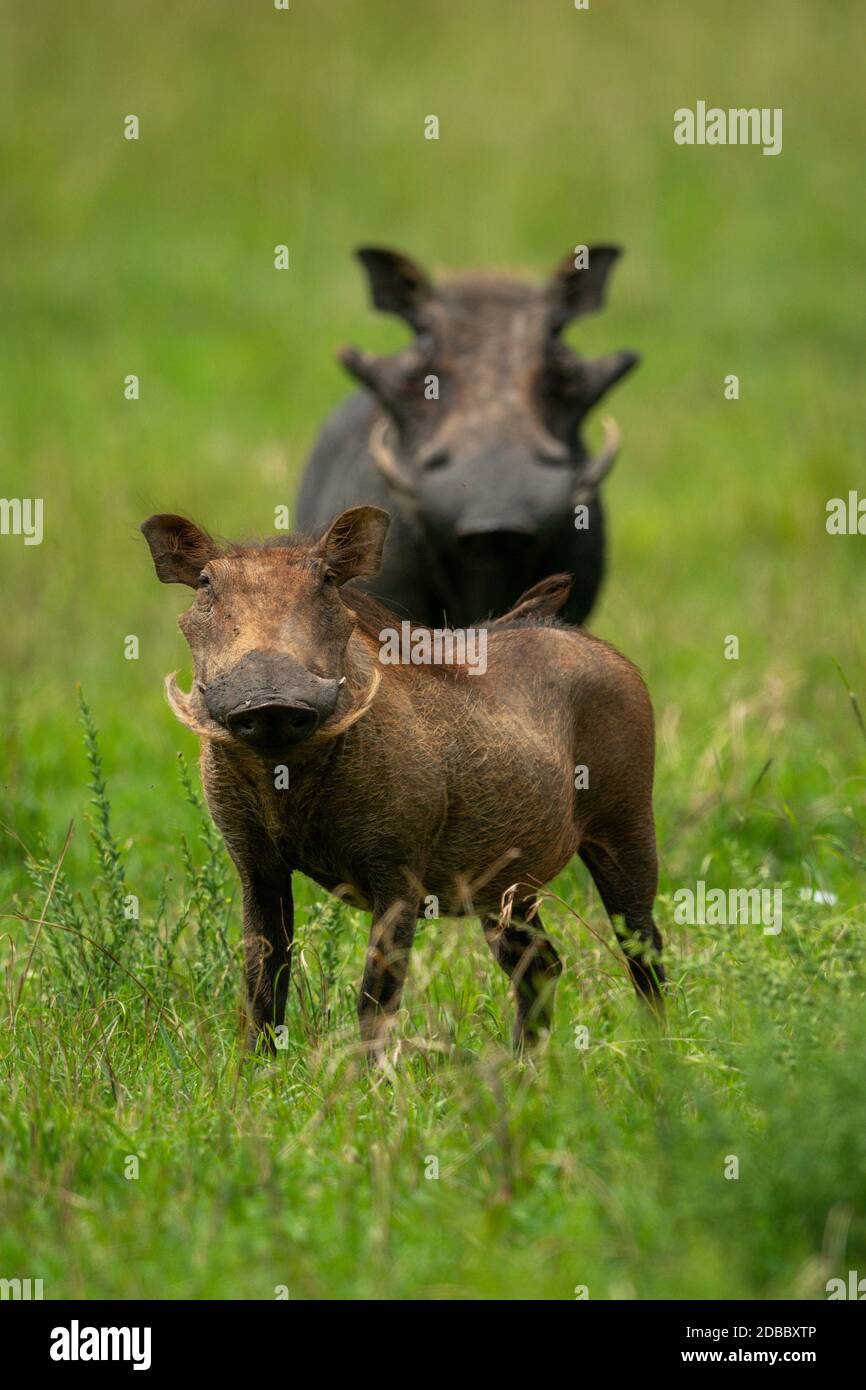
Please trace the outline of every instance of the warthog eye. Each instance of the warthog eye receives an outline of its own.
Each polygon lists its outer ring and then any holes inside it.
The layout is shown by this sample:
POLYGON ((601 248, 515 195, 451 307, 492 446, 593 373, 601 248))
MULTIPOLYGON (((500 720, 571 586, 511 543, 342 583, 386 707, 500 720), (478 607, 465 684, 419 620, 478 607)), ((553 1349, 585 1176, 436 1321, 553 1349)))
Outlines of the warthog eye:
POLYGON ((210 579, 203 571, 199 576, 197 587, 200 592, 209 597, 212 593, 212 587, 210 579))
POLYGON ((421 458, 421 466, 425 472, 434 471, 446 466, 450 460, 450 455, 448 450, 444 449, 438 449, 421 458))

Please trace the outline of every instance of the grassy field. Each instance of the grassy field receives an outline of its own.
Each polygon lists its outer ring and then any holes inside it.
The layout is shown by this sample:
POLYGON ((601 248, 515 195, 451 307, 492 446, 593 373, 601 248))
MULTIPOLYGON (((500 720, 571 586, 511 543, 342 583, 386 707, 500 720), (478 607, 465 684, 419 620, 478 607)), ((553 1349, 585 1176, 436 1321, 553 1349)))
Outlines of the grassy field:
POLYGON ((801 0, 720 5, 631 0, 578 13, 568 1, 295 0, 286 14, 266 0, 141 0, 134 5, 4 0, 0 9, 0 494, 44 498, 44 543, 1 535, 0 941, 0 1277, 43 1278, 46 1297, 253 1298, 575 1298, 824 1298, 827 1279, 866 1268, 866 1010, 864 537, 826 534, 826 500, 866 486, 863 464, 863 228, 853 209, 864 145, 862 5, 801 0), (492 264, 543 276, 578 241, 624 244, 607 311, 569 335, 587 355, 628 345, 645 360, 614 400, 624 451, 607 488, 613 569, 592 625, 642 666, 658 718, 657 820, 663 872, 657 913, 675 986, 665 1038, 644 1027, 590 880, 579 865, 560 878, 547 918, 565 963, 552 1037, 535 1064, 509 1055, 512 1006, 475 923, 430 923, 419 933, 400 1032, 417 1043, 390 1088, 359 1074, 351 1050, 367 921, 302 883, 289 1047, 272 1065, 244 1057, 239 1040, 239 915, 234 876, 198 802, 194 740, 170 718, 161 677, 187 660, 175 623, 184 595, 158 585, 137 524, 153 510, 189 512, 222 534, 269 533, 325 413, 349 388, 332 355, 347 340, 381 351, 403 340, 400 326, 371 314, 351 249, 362 241, 398 246, 434 267, 492 264), (673 110, 697 102, 784 109, 784 153, 674 145, 673 110), (716 887, 782 887, 784 929, 676 924, 673 893, 701 879, 716 887), (290 246, 290 270, 273 269, 276 244, 290 246), (440 117, 439 142, 422 138, 427 114, 440 117), (139 115, 140 140, 122 138, 127 114, 139 115), (140 400, 124 399, 126 375, 140 376, 140 400), (740 376, 740 400, 724 399, 727 374, 740 376), (139 660, 124 659, 126 636, 139 637, 139 660))

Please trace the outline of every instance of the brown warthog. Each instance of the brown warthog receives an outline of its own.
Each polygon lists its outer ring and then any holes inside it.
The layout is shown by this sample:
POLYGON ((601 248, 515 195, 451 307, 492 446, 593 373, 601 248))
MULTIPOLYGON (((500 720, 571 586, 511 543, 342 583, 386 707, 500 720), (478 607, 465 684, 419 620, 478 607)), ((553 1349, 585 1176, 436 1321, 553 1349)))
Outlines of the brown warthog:
POLYGON ((339 515, 320 540, 296 535, 265 544, 221 547, 189 521, 174 515, 154 515, 142 525, 160 580, 192 586, 198 594, 179 622, 194 658, 194 685, 188 696, 168 677, 168 701, 179 720, 200 736, 204 792, 241 878, 252 1034, 270 1033, 284 1019, 293 935, 292 872, 301 871, 326 889, 373 913, 371 935, 358 1007, 362 1040, 380 1056, 398 1009, 417 920, 431 894, 445 915, 479 915, 493 955, 511 978, 517 997, 516 1043, 529 1041, 550 1024, 553 989, 562 965, 537 913, 536 890, 554 878, 577 851, 588 866, 621 941, 637 991, 651 1003, 659 1003, 661 939, 651 916, 658 874, 652 810, 653 718, 647 691, 636 669, 609 645, 551 617, 568 595, 564 576, 535 587, 511 613, 485 631, 486 669, 382 662, 382 635, 399 621, 348 581, 376 573, 388 527, 387 512, 363 505, 339 515))

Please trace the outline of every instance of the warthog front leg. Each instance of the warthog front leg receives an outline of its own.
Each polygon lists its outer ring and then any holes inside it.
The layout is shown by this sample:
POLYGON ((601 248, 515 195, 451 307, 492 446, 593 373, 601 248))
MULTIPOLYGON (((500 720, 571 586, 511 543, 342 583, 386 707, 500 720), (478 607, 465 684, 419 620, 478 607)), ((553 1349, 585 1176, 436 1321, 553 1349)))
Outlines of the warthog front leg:
POLYGON ((265 1046, 272 1051, 274 1044, 271 1029, 275 1029, 284 1022, 289 985, 293 931, 293 901, 291 875, 287 873, 278 881, 257 876, 245 876, 243 882, 243 924, 250 1031, 249 1036, 250 1045, 254 1047, 259 1037, 264 1034, 265 1046))
POLYGON ((361 1037, 371 1057, 381 1058, 399 1008, 416 927, 419 900, 408 901, 404 898, 393 900, 386 905, 375 904, 363 979, 358 1002, 358 1012, 361 1037))
POLYGON ((491 916, 483 918, 485 936, 494 958, 510 978, 516 1001, 517 1013, 513 1037, 515 1049, 520 1050, 537 1042, 540 1031, 551 1029, 555 986, 562 969, 560 958, 545 932, 537 911, 528 921, 520 907, 515 906, 510 921, 491 916))

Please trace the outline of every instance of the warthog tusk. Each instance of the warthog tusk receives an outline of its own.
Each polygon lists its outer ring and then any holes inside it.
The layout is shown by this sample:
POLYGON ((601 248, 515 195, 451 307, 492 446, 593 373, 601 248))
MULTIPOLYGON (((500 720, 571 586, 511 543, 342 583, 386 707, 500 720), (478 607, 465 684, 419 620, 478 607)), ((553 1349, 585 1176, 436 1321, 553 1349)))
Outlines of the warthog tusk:
POLYGON ((381 679, 381 671, 374 667, 369 685, 349 711, 338 719, 332 722, 328 721, 307 739, 307 744, 317 744, 334 738, 343 734, 368 712, 374 701, 381 679))
POLYGON ((377 422, 371 431, 369 442, 369 448, 377 467, 392 487, 408 496, 415 496, 417 491, 416 485, 413 479, 401 469, 392 450, 386 441, 385 436, 388 426, 388 421, 384 419, 377 422))
POLYGON ((618 455, 621 439, 619 428, 611 417, 604 417, 603 422, 605 437, 604 446, 600 454, 588 463, 581 475, 573 496, 574 506, 591 501, 596 491, 611 469, 618 455))
MULTIPOLYGON (((214 721, 201 719, 192 707, 192 692, 184 693, 177 684, 176 673, 171 673, 165 677, 165 692, 167 701, 175 717, 188 729, 199 736, 217 742, 228 743, 232 741, 230 734, 214 721)), ((196 681, 196 688, 200 690, 201 686, 196 681)))

